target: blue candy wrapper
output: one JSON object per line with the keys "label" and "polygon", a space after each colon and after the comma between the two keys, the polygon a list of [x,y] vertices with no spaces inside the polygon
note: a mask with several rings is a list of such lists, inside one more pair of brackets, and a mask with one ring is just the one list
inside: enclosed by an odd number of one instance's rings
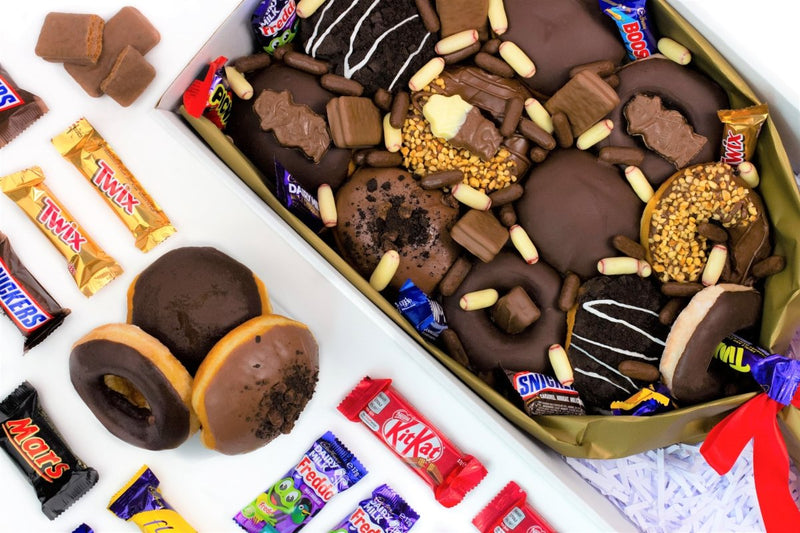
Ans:
{"label": "blue candy wrapper", "polygon": [[599,0],[599,5],[605,14],[612,18],[617,25],[631,60],[643,59],[657,52],[657,42],[648,19],[646,7],[646,0],[623,0],[619,1]]}
{"label": "blue candy wrapper", "polygon": [[330,533],[360,533],[364,532],[377,533],[405,533],[409,531],[420,517],[390,486],[384,484],[374,490],[371,498],[361,501],[355,510],[330,531]]}
{"label": "blue candy wrapper", "polygon": [[436,302],[432,300],[409,279],[401,287],[395,306],[408,321],[412,323],[417,331],[428,340],[435,341],[447,327],[446,319],[442,307]]}
{"label": "blue candy wrapper", "polygon": [[91,527],[84,523],[83,523],[75,529],[72,533],[94,533],[94,531]]}
{"label": "blue candy wrapper", "polygon": [[285,207],[302,221],[310,229],[315,232],[321,231],[324,226],[321,219],[318,201],[314,196],[303,188],[294,178],[292,174],[277,161],[275,161],[276,189],[278,199]]}
{"label": "blue candy wrapper", "polygon": [[616,401],[611,403],[612,414],[616,416],[624,415],[635,416],[649,416],[673,410],[677,408],[670,396],[668,388],[664,385],[659,383],[654,386],[642,389],[627,400],[623,401]]}
{"label": "blue candy wrapper", "polygon": [[243,509],[234,517],[234,521],[248,533],[291,533],[301,530],[336,494],[346,491],[368,473],[355,456],[330,432],[326,432],[323,436],[316,440],[296,466]]}

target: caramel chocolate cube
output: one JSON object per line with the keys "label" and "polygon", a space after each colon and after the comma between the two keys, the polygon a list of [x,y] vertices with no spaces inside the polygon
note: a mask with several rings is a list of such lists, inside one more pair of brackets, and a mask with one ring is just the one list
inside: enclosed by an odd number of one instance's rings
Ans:
{"label": "caramel chocolate cube", "polygon": [[156,73],[154,68],[135,47],[129,45],[120,53],[109,74],[100,85],[102,91],[124,107],[131,105],[142,93],[154,78]]}
{"label": "caramel chocolate cube", "polygon": [[377,108],[370,98],[349,96],[341,96],[330,100],[326,107],[329,125],[334,144],[340,148],[358,148],[372,146],[381,143],[383,131],[382,121]]}
{"label": "caramel chocolate cube", "polygon": [[614,109],[620,101],[616,91],[597,74],[587,69],[579,72],[572,78],[545,103],[545,107],[551,115],[561,112],[566,115],[572,128],[574,137],[578,137]]}
{"label": "caramel chocolate cube", "polygon": [[511,291],[499,299],[496,304],[492,307],[491,314],[492,319],[497,326],[504,331],[512,335],[520,333],[540,318],[541,314],[540,310],[527,293],[521,286],[515,286]]}
{"label": "caramel chocolate cube", "polygon": [[102,50],[96,64],[92,65],[78,65],[65,63],[64,67],[67,71],[81,86],[90,96],[97,97],[103,95],[100,85],[106,79],[120,54],[126,46],[131,45],[143,55],[155,46],[160,40],[160,35],[157,30],[140,11],[133,7],[125,6],[107,22],[104,27]]}
{"label": "caramel chocolate cube", "polygon": [[451,238],[484,262],[490,262],[503,247],[509,239],[509,232],[490,212],[471,209],[451,229]]}
{"label": "caramel chocolate cube", "polygon": [[92,14],[78,14],[51,12],[46,17],[40,32],[35,51],[36,55],[48,61],[69,63],[77,65],[92,65],[97,62],[102,50],[105,21],[99,16]]}
{"label": "caramel chocolate cube", "polygon": [[464,30],[473,29],[481,30],[487,25],[488,9],[489,0],[436,0],[436,8],[439,16],[441,27],[441,37],[446,37]]}

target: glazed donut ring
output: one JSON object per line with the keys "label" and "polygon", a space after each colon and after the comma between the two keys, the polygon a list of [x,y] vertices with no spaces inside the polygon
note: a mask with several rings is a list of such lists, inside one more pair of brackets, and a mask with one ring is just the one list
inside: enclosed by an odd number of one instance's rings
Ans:
{"label": "glazed donut ring", "polygon": [[624,66],[617,73],[620,81],[617,90],[621,103],[608,115],[616,126],[607,139],[598,144],[598,148],[605,146],[639,147],[645,150],[645,159],[640,167],[652,185],[659,185],[677,170],[674,165],[645,147],[640,137],[628,134],[624,110],[629,101],[638,94],[656,95],[661,97],[664,106],[680,112],[697,134],[704,136],[708,141],[689,164],[718,160],[723,128],[716,111],[729,108],[729,101],[724,91],[709,78],[691,69],[659,56],[654,56],[647,59],[639,60]]}
{"label": "glazed donut ring", "polygon": [[152,450],[171,449],[177,447],[198,429],[198,421],[191,408],[192,377],[163,344],[136,326],[128,324],[108,324],[92,330],[73,345],[69,363],[71,381],[79,395],[96,417],[112,434],[133,445]]}
{"label": "glazed donut ring", "polygon": [[761,294],[753,288],[734,284],[721,284],[708,287],[696,294],[675,321],[668,336],[660,364],[660,370],[664,384],[669,388],[674,398],[682,405],[696,404],[723,396],[725,384],[733,380],[734,372],[711,365],[715,349],[726,336],[753,325],[758,321],[761,313]]}
{"label": "glazed donut ring", "polygon": [[278,315],[264,315],[248,321],[234,329],[222,338],[209,353],[198,370],[192,395],[192,404],[202,425],[201,440],[205,446],[225,454],[245,453],[261,447],[282,433],[289,433],[298,417],[313,394],[318,377],[318,344],[306,325]]}
{"label": "glazed donut ring", "polygon": [[[529,266],[516,252],[501,251],[490,263],[475,263],[469,273],[453,295],[443,298],[443,306],[449,327],[455,330],[464,346],[471,363],[479,370],[491,370],[499,365],[508,370],[526,370],[545,373],[549,368],[548,349],[550,345],[564,342],[566,331],[566,314],[558,308],[557,302],[563,280],[552,267],[541,261]],[[460,298],[466,293],[489,288],[495,288],[501,295],[516,286],[521,286],[541,310],[541,317],[518,335],[509,335],[495,325],[490,318],[490,309],[464,312],[459,305]]]}

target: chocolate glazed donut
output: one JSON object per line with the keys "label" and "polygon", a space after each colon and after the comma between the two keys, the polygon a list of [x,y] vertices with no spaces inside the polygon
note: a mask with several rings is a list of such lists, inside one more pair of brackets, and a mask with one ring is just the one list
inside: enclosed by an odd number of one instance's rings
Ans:
{"label": "chocolate glazed donut", "polygon": [[627,121],[624,116],[625,106],[638,94],[660,96],[664,107],[679,111],[698,135],[704,136],[708,141],[688,165],[718,160],[723,130],[716,111],[729,108],[729,100],[725,92],[708,77],[663,57],[654,56],[643,60],[638,60],[623,67],[617,73],[620,81],[617,90],[621,102],[609,115],[615,126],[608,138],[598,144],[598,148],[605,146],[639,147],[645,150],[646,156],[640,167],[650,182],[656,187],[678,170],[671,163],[646,147],[639,136],[632,136],[627,133]]}
{"label": "chocolate glazed donut", "polygon": [[[548,353],[549,346],[556,343],[563,343],[566,335],[566,314],[558,309],[557,303],[562,283],[561,277],[554,269],[542,261],[529,266],[517,253],[502,250],[490,263],[476,263],[453,295],[443,298],[443,306],[449,326],[457,332],[471,362],[478,370],[490,370],[500,365],[509,370],[528,370],[536,372],[548,372],[550,368]],[[521,286],[541,310],[540,318],[518,335],[509,335],[495,325],[490,318],[490,309],[465,311],[460,308],[459,302],[463,294],[492,287],[502,295],[516,286]]]}

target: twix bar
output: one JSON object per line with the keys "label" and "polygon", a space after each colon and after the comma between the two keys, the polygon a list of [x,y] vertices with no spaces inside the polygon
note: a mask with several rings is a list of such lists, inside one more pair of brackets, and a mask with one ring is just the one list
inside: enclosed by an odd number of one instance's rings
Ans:
{"label": "twix bar", "polygon": [[760,104],[746,108],[733,110],[718,110],[718,116],[724,127],[722,146],[722,162],[735,166],[751,159],[756,147],[758,137],[763,124],[768,117],[768,104]]}
{"label": "twix bar", "polygon": [[176,231],[165,214],[144,189],[100,134],[85,118],[81,118],[61,134],[53,138],[52,142],[61,155],[75,166],[93,186],[136,238],[135,245],[144,252],[149,251]]}
{"label": "twix bar", "polygon": [[40,167],[34,167],[0,178],[0,189],[22,209],[68,261],[68,268],[82,293],[88,297],[93,294],[123,272],[122,268],[95,243],[67,210],[60,203],[44,183],[45,177]]}

